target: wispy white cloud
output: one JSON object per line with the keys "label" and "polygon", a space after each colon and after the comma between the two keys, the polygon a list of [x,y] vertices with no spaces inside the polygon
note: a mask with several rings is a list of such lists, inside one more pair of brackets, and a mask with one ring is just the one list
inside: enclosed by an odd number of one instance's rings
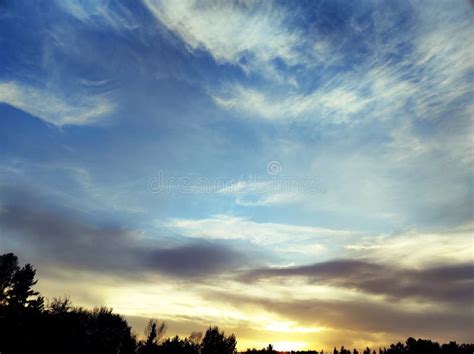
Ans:
{"label": "wispy white cloud", "polygon": [[225,215],[216,215],[209,218],[199,219],[189,219],[171,218],[158,226],[163,226],[175,232],[187,237],[209,239],[246,240],[256,244],[268,245],[291,241],[314,240],[325,237],[349,236],[356,233],[343,230],[337,230],[315,227],[294,225],[275,223],[260,223],[247,218]]}
{"label": "wispy white cloud", "polygon": [[225,186],[218,190],[219,194],[229,195],[251,193],[262,193],[271,189],[272,189],[273,183],[271,180],[264,180],[260,181],[254,180],[239,180],[239,181]]}
{"label": "wispy white cloud", "polygon": [[393,235],[384,235],[367,238],[356,243],[346,245],[345,248],[352,256],[369,258],[410,267],[416,267],[447,263],[467,263],[472,261],[473,253],[473,242],[472,237],[474,230],[472,223],[464,226],[443,231],[431,232],[412,230]]}
{"label": "wispy white cloud", "polygon": [[[144,0],[145,4],[162,24],[184,41],[190,51],[201,50],[208,51],[217,62],[235,64],[248,71],[259,72],[269,77],[280,79],[283,74],[272,62],[277,59],[289,66],[293,66],[298,64],[309,65],[327,52],[327,44],[321,40],[313,39],[310,45],[297,28],[290,28],[289,24],[290,16],[289,10],[281,8],[274,3],[267,2],[195,1],[167,1]],[[295,83],[290,74],[287,81]]]}
{"label": "wispy white cloud", "polygon": [[[474,46],[467,38],[473,28],[471,23],[462,22],[458,25],[446,24],[443,29],[421,34],[414,39],[415,49],[408,59],[390,70],[385,66],[386,75],[381,72],[374,72],[372,77],[386,78],[390,79],[389,86],[374,87],[381,98],[389,98],[388,104],[400,101],[406,104],[411,103],[414,117],[420,119],[437,119],[444,118],[448,111],[453,111],[453,104],[462,106],[469,96],[471,100],[474,93],[470,76],[474,74],[474,61],[472,57]],[[462,110],[454,109],[458,118],[466,117]],[[381,83],[375,79],[376,84]]]}
{"label": "wispy white cloud", "polygon": [[[396,64],[380,61],[371,63],[369,68],[359,73],[337,73],[337,81],[332,78],[324,85],[309,93],[302,93],[292,87],[285,92],[276,94],[271,89],[246,87],[238,83],[229,84],[223,89],[211,94],[216,104],[226,109],[232,109],[251,117],[276,120],[292,120],[296,118],[309,117],[322,122],[343,123],[351,122],[354,118],[361,119],[360,114],[364,112],[364,119],[396,119],[399,114],[406,114],[414,118],[429,119],[440,117],[448,110],[448,105],[474,94],[469,78],[474,70],[474,62],[469,54],[473,49],[468,40],[455,32],[448,41],[444,34],[431,33],[416,40],[418,47],[406,60]],[[468,29],[464,28],[459,32],[467,33]],[[450,44],[443,47],[439,41]],[[429,45],[433,40],[436,37],[436,42]]]}
{"label": "wispy white cloud", "polygon": [[97,1],[72,2],[68,1],[56,1],[56,3],[62,10],[81,22],[88,25],[100,27],[104,25],[114,29],[117,33],[122,33],[125,31],[135,29],[139,27],[139,23],[135,20],[134,16],[129,9],[119,3],[112,3],[108,1],[99,0]]}
{"label": "wispy white cloud", "polygon": [[413,133],[412,125],[408,120],[402,123],[390,133],[392,140],[389,144],[389,158],[395,161],[401,161],[416,158],[423,154],[430,152],[432,150],[433,146],[427,142],[421,139]]}
{"label": "wispy white cloud", "polygon": [[337,123],[346,122],[350,120],[351,115],[361,112],[368,103],[370,101],[356,92],[344,87],[330,88],[315,91],[310,94],[300,94],[295,92],[281,96],[273,96],[264,91],[245,87],[238,84],[229,87],[229,89],[212,96],[217,105],[227,109],[234,109],[238,111],[254,117],[272,120],[291,120],[303,117],[310,117],[321,121]]}
{"label": "wispy white cloud", "polygon": [[[433,18],[434,9],[428,7],[416,8],[420,16],[420,21],[412,31],[402,33],[398,36],[394,35],[395,30],[392,23],[386,19],[380,19],[377,10],[373,17],[379,18],[377,29],[385,39],[366,44],[374,53],[358,64],[356,70],[334,69],[331,75],[323,76],[318,87],[309,92],[300,90],[297,86],[287,84],[286,88],[275,90],[273,85],[244,85],[238,82],[230,83],[210,92],[216,104],[225,109],[235,110],[244,116],[273,120],[290,121],[296,118],[310,117],[315,120],[323,122],[348,123],[354,120],[387,120],[396,119],[401,114],[416,119],[440,119],[454,106],[473,96],[472,77],[474,70],[474,61],[472,57],[474,46],[468,38],[473,28],[470,19],[460,15],[458,21],[453,22],[450,17]],[[309,68],[298,73],[297,79],[303,75],[317,75]],[[400,49],[402,45],[411,44],[411,48],[405,53]],[[457,114],[464,116],[462,110],[456,109]],[[334,50],[330,50],[328,55],[335,55]],[[303,41],[303,46],[309,45]],[[434,27],[435,22],[440,25]]]}
{"label": "wispy white cloud", "polygon": [[[470,170],[474,161],[474,123],[474,114],[470,117],[465,120],[459,120],[454,128],[447,135],[444,130],[428,136],[420,136],[415,133],[413,128],[413,124],[408,121],[402,123],[390,133],[392,140],[389,145],[389,151],[388,156],[395,161],[400,161],[415,160],[422,156],[429,156],[434,154],[438,154],[438,159],[444,159],[457,164],[459,169],[456,172],[461,172],[466,168]],[[466,110],[471,109],[467,106]]]}
{"label": "wispy white cloud", "polygon": [[7,82],[0,82],[0,102],[7,104],[26,112],[47,122],[58,126],[69,125],[87,125],[96,123],[103,117],[111,113],[115,110],[115,104],[105,95],[88,96],[79,94],[71,97],[66,97],[63,95],[45,88],[36,87],[13,81]]}
{"label": "wispy white cloud", "polygon": [[312,195],[320,190],[316,184],[317,180],[313,177],[313,179],[300,177],[278,178],[273,178],[269,177],[255,178],[246,180],[244,179],[228,185],[222,188],[217,191],[217,195],[235,196],[235,204],[246,207],[258,207],[287,204],[292,204],[303,201],[308,195]]}
{"label": "wispy white cloud", "polygon": [[278,192],[274,193],[270,193],[265,195],[255,196],[245,196],[247,195],[237,197],[236,202],[237,205],[249,207],[268,206],[286,204],[293,204],[299,202],[304,199],[304,195],[300,193],[294,192]]}

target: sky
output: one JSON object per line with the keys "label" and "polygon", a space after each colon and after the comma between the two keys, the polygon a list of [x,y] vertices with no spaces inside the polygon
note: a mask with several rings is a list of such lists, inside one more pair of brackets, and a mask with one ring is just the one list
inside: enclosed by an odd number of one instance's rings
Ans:
{"label": "sky", "polygon": [[239,349],[272,345],[277,349],[383,346],[412,336],[444,341],[472,342],[474,278],[473,246],[474,218],[473,170],[474,158],[474,9],[472,1],[202,1],[141,0],[0,1],[0,253],[13,252],[37,268],[38,289],[49,298],[68,295],[74,304],[89,307],[105,305],[126,316],[139,336],[148,317],[167,321],[169,335],[183,335],[215,325],[237,336]]}

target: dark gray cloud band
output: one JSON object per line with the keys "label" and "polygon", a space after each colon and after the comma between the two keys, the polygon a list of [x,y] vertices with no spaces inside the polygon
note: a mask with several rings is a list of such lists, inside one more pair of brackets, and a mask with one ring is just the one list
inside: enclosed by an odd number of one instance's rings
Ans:
{"label": "dark gray cloud band", "polygon": [[368,294],[385,295],[393,299],[417,298],[435,301],[472,304],[474,291],[474,264],[470,263],[442,265],[419,269],[409,269],[362,260],[335,260],[305,266],[281,268],[265,268],[253,270],[242,275],[240,279],[247,282],[253,282],[261,279],[302,277],[311,283],[316,283],[344,288],[354,289]]}
{"label": "dark gray cloud band", "polygon": [[[0,241],[2,245],[9,245],[23,253],[35,255],[42,264],[61,265],[74,268],[115,273],[119,275],[133,275],[158,273],[175,277],[190,278],[220,273],[236,266],[243,257],[236,250],[218,243],[206,241],[195,241],[163,239],[154,240],[141,238],[131,231],[117,226],[99,225],[76,215],[49,207],[44,204],[29,203],[21,198],[3,202],[0,214]],[[0,252],[12,251],[3,247]],[[27,259],[24,261],[33,262],[33,260]]]}

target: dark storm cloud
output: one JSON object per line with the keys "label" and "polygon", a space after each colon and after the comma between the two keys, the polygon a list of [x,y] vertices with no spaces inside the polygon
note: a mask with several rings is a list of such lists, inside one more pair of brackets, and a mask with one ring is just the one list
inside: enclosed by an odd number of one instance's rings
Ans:
{"label": "dark storm cloud", "polygon": [[[60,211],[50,206],[35,203],[39,200],[33,197],[27,201],[21,194],[15,198],[8,198],[2,201],[0,212],[0,241],[4,244],[14,245],[22,252],[27,252],[41,259],[41,263],[59,264],[77,269],[88,269],[116,273],[120,275],[132,274],[133,275],[142,274],[146,275],[156,273],[183,278],[205,276],[227,270],[236,264],[241,257],[235,250],[208,241],[178,242],[147,240],[138,237],[132,231],[112,225],[98,225],[82,217],[78,217],[76,213]],[[8,251],[3,245],[1,252]]]}
{"label": "dark storm cloud", "polygon": [[414,298],[419,298],[445,302],[453,302],[472,303],[472,296],[474,292],[474,264],[457,264],[443,265],[421,269],[413,269],[399,268],[394,265],[386,265],[359,260],[334,260],[305,266],[281,268],[269,268],[257,269],[246,273],[241,276],[242,281],[256,281],[260,279],[301,277],[306,278],[308,282],[353,289],[372,294],[385,295],[395,299]]}

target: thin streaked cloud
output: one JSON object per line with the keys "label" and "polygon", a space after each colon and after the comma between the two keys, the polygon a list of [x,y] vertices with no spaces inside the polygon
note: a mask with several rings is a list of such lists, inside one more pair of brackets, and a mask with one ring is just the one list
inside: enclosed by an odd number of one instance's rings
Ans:
{"label": "thin streaked cloud", "polygon": [[274,223],[257,222],[247,218],[225,215],[216,215],[212,217],[203,219],[171,219],[162,224],[166,227],[181,234],[188,237],[208,239],[240,239],[249,240],[257,244],[275,244],[285,241],[301,239],[317,239],[321,237],[335,237],[352,235],[353,232],[345,230],[336,230],[313,227]]}
{"label": "thin streaked cloud", "polygon": [[58,93],[49,91],[45,88],[41,88],[10,81],[6,82],[0,83],[0,102],[13,106],[33,116],[41,119],[48,123],[58,126],[69,125],[88,125],[98,123],[105,116],[109,115],[115,111],[116,107],[114,102],[108,99],[106,95],[94,96],[81,96],[65,97]]}

